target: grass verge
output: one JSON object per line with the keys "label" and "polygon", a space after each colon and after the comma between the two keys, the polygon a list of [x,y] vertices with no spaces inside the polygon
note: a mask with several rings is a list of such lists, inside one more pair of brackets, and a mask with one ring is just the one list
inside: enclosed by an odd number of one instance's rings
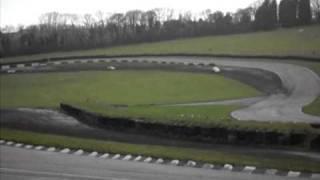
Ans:
{"label": "grass verge", "polygon": [[[320,94],[316,100],[315,100],[310,104],[304,107],[303,108],[303,112],[313,115],[320,116]],[[294,63],[305,66],[312,70],[313,71],[320,77],[320,63],[318,62],[309,62],[293,61],[293,63]]]}
{"label": "grass verge", "polygon": [[309,134],[320,133],[320,129],[311,128],[310,124],[304,123],[277,122],[269,121],[271,122],[248,121],[242,121],[234,120],[230,115],[231,112],[239,108],[238,106],[222,105],[200,106],[172,106],[168,107],[150,106],[139,106],[117,107],[102,107],[95,104],[85,103],[87,104],[69,104],[75,107],[90,112],[96,113],[103,116],[117,118],[139,119],[145,121],[153,123],[172,124],[186,126],[196,126],[208,128],[223,128],[237,130],[248,131],[271,132],[277,132],[286,134],[295,133]]}
{"label": "grass verge", "polygon": [[274,168],[286,170],[290,170],[314,172],[320,172],[320,167],[318,162],[307,159],[295,157],[291,158],[267,157],[268,156],[259,157],[255,155],[229,153],[217,150],[206,150],[190,148],[171,147],[155,145],[142,145],[99,140],[70,137],[57,135],[37,133],[11,129],[1,128],[0,134],[0,138],[8,140],[38,145],[54,146],[62,148],[83,149],[89,151],[95,151],[102,152],[126,154],[141,155],[171,159],[188,160],[192,160],[217,164],[221,164],[228,163],[236,165],[250,165],[265,168]]}
{"label": "grass verge", "polygon": [[304,107],[303,110],[306,113],[318,116],[320,116],[320,95],[316,100],[309,105]]}
{"label": "grass verge", "polygon": [[238,106],[224,105],[200,106],[139,106],[117,107],[104,107],[94,104],[87,103],[85,104],[78,104],[73,106],[78,107],[85,110],[103,115],[103,116],[133,119],[138,119],[151,122],[157,123],[172,124],[176,124],[190,126],[201,126],[205,127],[214,125],[221,122],[229,122],[233,119],[230,115],[231,112],[239,108]]}

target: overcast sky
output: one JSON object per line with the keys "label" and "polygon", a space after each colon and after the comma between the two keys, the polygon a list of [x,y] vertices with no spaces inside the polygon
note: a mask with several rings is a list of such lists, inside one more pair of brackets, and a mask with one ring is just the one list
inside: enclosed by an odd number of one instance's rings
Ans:
{"label": "overcast sky", "polygon": [[37,24],[39,21],[39,16],[47,12],[52,12],[54,11],[62,13],[73,13],[82,15],[86,13],[94,14],[98,11],[114,13],[115,12],[123,12],[136,9],[143,10],[148,10],[156,8],[171,8],[180,11],[190,11],[194,13],[198,13],[205,9],[218,10],[225,12],[233,12],[240,8],[246,7],[254,2],[256,0],[0,0],[0,26],[3,27],[7,25],[12,25],[16,26],[20,24],[23,25]]}

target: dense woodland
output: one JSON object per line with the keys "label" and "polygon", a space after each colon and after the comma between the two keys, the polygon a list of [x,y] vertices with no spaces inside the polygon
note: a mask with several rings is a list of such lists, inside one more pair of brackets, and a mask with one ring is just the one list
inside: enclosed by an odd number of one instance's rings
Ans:
{"label": "dense woodland", "polygon": [[60,14],[56,12],[47,13],[41,16],[39,24],[25,27],[21,27],[15,32],[10,32],[4,28],[0,31],[0,57],[56,51],[63,51],[104,47],[141,42],[150,42],[188,37],[241,33],[265,30],[269,30],[281,27],[288,27],[306,25],[314,23],[320,23],[320,0],[281,0],[279,4],[274,0],[259,0],[248,7],[233,13],[225,13],[218,11],[205,10],[201,14],[196,16],[189,12],[180,13],[178,14],[171,9],[155,9],[147,11],[134,10],[124,13],[106,14],[102,12],[98,12],[94,15],[88,14],[81,16],[73,14]]}

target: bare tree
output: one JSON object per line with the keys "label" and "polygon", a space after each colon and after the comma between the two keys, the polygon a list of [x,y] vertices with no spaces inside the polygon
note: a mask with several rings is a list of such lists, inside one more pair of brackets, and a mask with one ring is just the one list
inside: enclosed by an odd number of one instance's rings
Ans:
{"label": "bare tree", "polygon": [[112,15],[109,19],[110,23],[113,23],[117,25],[118,26],[122,26],[124,21],[124,14],[120,13],[116,13]]}
{"label": "bare tree", "polygon": [[95,20],[92,16],[91,14],[85,14],[83,17],[83,23],[86,27],[90,27],[94,24]]}
{"label": "bare tree", "polygon": [[242,9],[238,9],[233,15],[233,23],[238,24],[245,24],[250,23],[252,18],[251,13],[251,9],[250,7],[248,8]]}
{"label": "bare tree", "polygon": [[173,19],[174,14],[174,10],[172,9],[167,9],[169,8],[163,10],[165,10],[165,21],[168,21]]}
{"label": "bare tree", "polygon": [[174,10],[173,9],[165,8],[157,8],[152,10],[156,13],[157,21],[160,21],[162,23],[166,21],[172,20],[174,14]]}
{"label": "bare tree", "polygon": [[224,16],[223,12],[219,11],[217,11],[209,15],[209,22],[219,24],[221,22],[222,22]]}
{"label": "bare tree", "polygon": [[7,25],[1,28],[1,30],[2,33],[11,33],[16,31],[16,28],[14,26],[10,25]]}
{"label": "bare tree", "polygon": [[157,14],[153,11],[151,10],[146,12],[145,11],[144,15],[147,21],[147,25],[149,29],[151,29],[155,26],[157,18]]}
{"label": "bare tree", "polygon": [[123,37],[120,35],[122,34],[122,30],[124,26],[125,22],[125,15],[121,13],[116,13],[111,16],[110,17],[108,21],[108,25],[112,30],[112,32],[116,34],[115,37],[116,35],[116,40],[118,40]]}
{"label": "bare tree", "polygon": [[97,21],[98,25],[103,26],[104,26],[104,18],[105,20],[104,16],[105,16],[103,12],[101,11],[97,11],[95,14]]}
{"label": "bare tree", "polygon": [[318,22],[320,22],[320,0],[311,0],[311,6],[313,15]]}
{"label": "bare tree", "polygon": [[55,27],[58,25],[58,19],[60,15],[58,14],[60,13],[54,12],[49,12],[51,13],[47,13],[40,16],[39,21],[40,19],[40,24],[44,24]]}
{"label": "bare tree", "polygon": [[213,12],[209,9],[207,9],[201,12],[201,18],[206,21],[208,21],[209,17],[209,15]]}
{"label": "bare tree", "polygon": [[259,7],[263,4],[264,0],[257,0],[254,2],[249,6],[251,11],[251,15],[254,19],[254,17]]}
{"label": "bare tree", "polygon": [[80,17],[76,14],[68,14],[69,18],[68,18],[71,25],[80,25],[79,18]]}
{"label": "bare tree", "polygon": [[67,25],[69,21],[69,17],[68,14],[59,14],[58,17],[57,21],[57,25],[62,25],[63,26]]}
{"label": "bare tree", "polygon": [[134,27],[138,24],[139,24],[141,18],[142,12],[143,11],[137,10],[131,10],[133,11],[128,11],[125,16],[126,18],[127,23],[128,21],[129,26]]}
{"label": "bare tree", "polygon": [[[87,14],[80,16],[73,14],[60,14],[56,12],[46,13],[39,18],[40,24],[33,27],[22,27],[16,30],[12,33],[6,33],[14,30],[1,29],[0,50],[3,56],[20,55],[27,53],[41,53],[62,50],[71,50],[119,45],[128,43],[165,40],[186,37],[234,33],[254,31],[254,17],[258,8],[264,0],[256,0],[250,7],[238,10],[235,14],[224,13],[217,11],[213,12],[209,9],[201,12],[201,18],[197,19],[195,15],[190,12],[179,12],[180,15],[178,20],[178,13],[171,9],[156,9],[144,12],[137,10],[129,11],[125,13],[120,13],[108,14],[99,11],[93,15]],[[320,0],[311,0],[314,16],[320,21]]]}
{"label": "bare tree", "polygon": [[153,10],[156,14],[157,21],[162,22],[164,21],[165,17],[164,16],[164,12],[162,8],[155,8],[157,9],[153,9]]}
{"label": "bare tree", "polygon": [[187,11],[183,13],[182,16],[182,21],[184,22],[188,22],[192,21],[192,15],[191,11]]}

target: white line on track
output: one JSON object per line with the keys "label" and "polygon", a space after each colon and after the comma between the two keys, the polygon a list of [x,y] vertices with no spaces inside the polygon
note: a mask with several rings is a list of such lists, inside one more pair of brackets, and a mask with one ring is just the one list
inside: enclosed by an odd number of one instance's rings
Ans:
{"label": "white line on track", "polygon": [[241,171],[251,173],[255,170],[256,170],[256,167],[252,166],[245,166],[243,170]]}
{"label": "white line on track", "polygon": [[119,154],[117,154],[113,156],[112,159],[119,159],[121,155]]}
{"label": "white line on track", "polygon": [[84,151],[80,149],[76,151],[72,154],[77,155],[81,155],[85,152]]}
{"label": "white line on track", "polygon": [[70,149],[66,148],[64,149],[63,149],[59,152],[61,153],[65,153],[65,154],[70,152]]}
{"label": "white line on track", "polygon": [[173,160],[169,163],[172,165],[176,165],[175,166],[179,165],[180,161],[178,160]]}
{"label": "white line on track", "polygon": [[95,151],[91,153],[87,156],[93,157],[96,157],[98,154],[99,153]]}
{"label": "white line on track", "polygon": [[98,158],[104,158],[102,159],[107,158],[109,157],[109,153],[106,153],[102,155]]}
{"label": "white line on track", "polygon": [[54,147],[50,147],[46,150],[49,152],[53,152],[57,149]]}
{"label": "white line on track", "polygon": [[152,159],[151,157],[147,157],[143,162],[149,163],[153,160]]}
{"label": "white line on track", "polygon": [[15,143],[11,141],[10,141],[9,141],[5,144],[7,145],[11,145]]}
{"label": "white line on track", "polygon": [[131,155],[126,155],[122,160],[128,161],[133,158],[132,157]]}
{"label": "white line on track", "polygon": [[25,145],[24,148],[29,149],[33,148],[33,145]]}
{"label": "white line on track", "polygon": [[60,65],[62,63],[58,61],[57,61],[52,64],[56,65]]}
{"label": "white line on track", "polygon": [[39,63],[31,63],[31,66],[34,67],[39,66]]}
{"label": "white line on track", "polygon": [[267,169],[265,172],[265,174],[274,175],[278,172],[276,169]]}
{"label": "white line on track", "polygon": [[161,158],[157,159],[155,162],[156,164],[160,164],[164,163],[164,160]]}
{"label": "white line on track", "polygon": [[194,161],[189,160],[186,164],[186,166],[192,167],[196,166],[196,162]]}
{"label": "white line on track", "polygon": [[225,170],[232,170],[233,168],[234,167],[230,164],[225,164],[223,168]]}
{"label": "white line on track", "polygon": [[5,65],[0,67],[2,68],[0,69],[5,70],[10,69],[10,66],[9,65]]}
{"label": "white line on track", "polygon": [[19,64],[15,67],[20,68],[24,68],[25,66],[25,64]]}
{"label": "white line on track", "polygon": [[21,143],[17,143],[16,142],[15,147],[22,147],[24,145]]}
{"label": "white line on track", "polygon": [[7,73],[15,73],[17,71],[13,69],[10,70],[8,70]]}
{"label": "white line on track", "polygon": [[296,171],[289,171],[287,175],[289,177],[299,177],[301,173]]}
{"label": "white line on track", "polygon": [[99,59],[95,59],[91,61],[94,63],[99,63],[101,61]]}
{"label": "white line on track", "polygon": [[203,164],[202,168],[211,169],[215,168],[214,167],[214,166],[215,165],[206,163],[204,164]]}
{"label": "white line on track", "polygon": [[142,158],[142,156],[138,156],[133,160],[136,161],[140,161]]}

